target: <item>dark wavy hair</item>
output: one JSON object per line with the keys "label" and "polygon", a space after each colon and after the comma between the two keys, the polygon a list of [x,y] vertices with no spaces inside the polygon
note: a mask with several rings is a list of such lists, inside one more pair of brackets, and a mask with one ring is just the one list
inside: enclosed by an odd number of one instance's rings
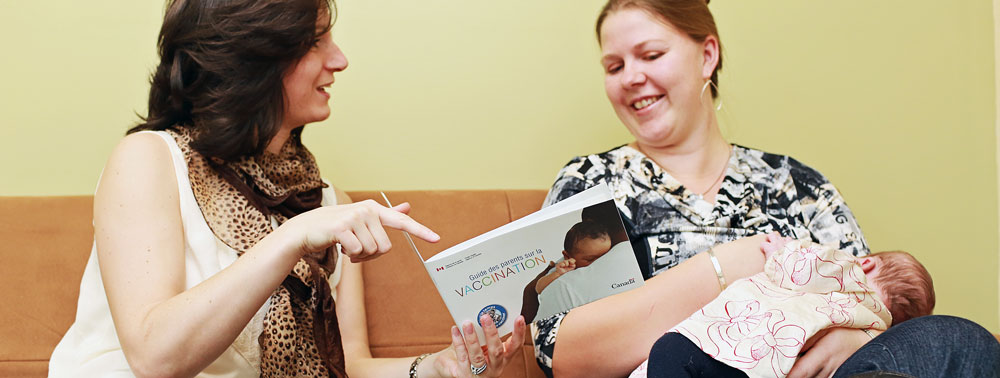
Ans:
{"label": "dark wavy hair", "polygon": [[[140,124],[130,129],[128,133],[144,130],[163,130],[176,127],[193,127],[195,131],[192,147],[204,156],[230,160],[243,156],[262,153],[281,125],[285,110],[284,75],[312,46],[318,37],[329,30],[336,13],[336,4],[331,0],[169,0],[158,39],[160,62],[152,76],[147,115]],[[316,26],[328,17],[325,28]]]}
{"label": "dark wavy hair", "polygon": [[711,89],[712,97],[717,99],[719,82],[718,73],[722,69],[723,59],[721,52],[722,45],[713,16],[708,7],[709,0],[609,0],[601,10],[596,23],[596,30],[598,42],[600,43],[601,33],[601,28],[606,18],[611,14],[619,10],[629,8],[635,8],[643,10],[665,21],[690,37],[694,41],[701,43],[710,35],[715,36],[718,41],[720,53],[717,64],[710,78],[714,85]]}
{"label": "dark wavy hair", "polygon": [[604,224],[594,221],[588,220],[584,220],[573,225],[567,232],[564,239],[564,251],[571,256],[577,256],[577,243],[585,239],[593,239],[610,238],[608,231]]}

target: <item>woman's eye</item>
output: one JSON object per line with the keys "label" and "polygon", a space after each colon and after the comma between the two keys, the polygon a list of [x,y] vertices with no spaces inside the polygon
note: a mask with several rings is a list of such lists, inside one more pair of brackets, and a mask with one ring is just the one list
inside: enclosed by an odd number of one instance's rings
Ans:
{"label": "woman's eye", "polygon": [[620,71],[621,69],[621,65],[617,64],[609,66],[606,67],[606,72],[610,74],[616,73]]}
{"label": "woman's eye", "polygon": [[644,59],[648,61],[656,60],[657,59],[663,55],[662,53],[651,53],[644,56]]}
{"label": "woman's eye", "polygon": [[330,36],[329,32],[323,32],[325,33],[316,35],[312,41],[312,47],[318,47],[322,45],[326,42],[331,39]]}

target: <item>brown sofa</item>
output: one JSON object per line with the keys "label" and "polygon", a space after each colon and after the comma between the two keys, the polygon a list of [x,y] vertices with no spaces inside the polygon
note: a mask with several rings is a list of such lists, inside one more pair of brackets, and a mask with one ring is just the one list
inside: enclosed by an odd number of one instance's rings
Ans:
{"label": "brown sofa", "polygon": [[[0,197],[0,287],[5,288],[0,311],[0,377],[45,377],[50,353],[74,320],[80,281],[92,244],[92,196],[70,197]],[[438,350],[450,344],[449,331],[452,321],[442,301],[418,259],[409,249],[400,232],[389,232],[395,248],[391,253],[364,265],[369,334],[373,355],[388,357],[407,356]],[[417,242],[421,252],[428,257],[448,247],[537,210],[546,194],[541,190],[513,191],[487,191],[404,191],[387,193],[394,203],[409,202],[413,205],[412,216],[439,233],[443,239],[437,244]],[[534,361],[530,339],[526,341],[516,360],[509,365],[504,375],[508,377],[542,377],[541,373]],[[380,198],[377,192],[351,192],[354,201]]]}

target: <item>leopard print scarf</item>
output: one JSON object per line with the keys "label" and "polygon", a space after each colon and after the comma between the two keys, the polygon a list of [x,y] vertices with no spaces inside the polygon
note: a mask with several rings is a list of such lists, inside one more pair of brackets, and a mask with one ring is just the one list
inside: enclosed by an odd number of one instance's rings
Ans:
{"label": "leopard print scarf", "polygon": [[[295,136],[288,141],[279,153],[245,157],[233,162],[208,159],[190,147],[194,132],[188,127],[178,127],[168,131],[176,140],[187,161],[191,186],[205,219],[216,236],[240,255],[273,231],[272,219],[279,224],[296,215],[320,206],[323,184],[314,158]],[[337,317],[328,278],[336,268],[337,251],[332,248],[325,251],[308,255],[299,260],[281,285],[273,292],[258,341],[261,348],[261,377],[347,377]]]}

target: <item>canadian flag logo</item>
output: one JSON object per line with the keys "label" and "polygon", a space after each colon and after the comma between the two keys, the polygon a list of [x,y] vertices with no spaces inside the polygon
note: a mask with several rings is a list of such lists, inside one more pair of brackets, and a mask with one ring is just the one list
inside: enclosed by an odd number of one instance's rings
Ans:
{"label": "canadian flag logo", "polygon": [[444,267],[443,266],[441,267],[436,268],[436,271],[440,271],[444,270]]}

